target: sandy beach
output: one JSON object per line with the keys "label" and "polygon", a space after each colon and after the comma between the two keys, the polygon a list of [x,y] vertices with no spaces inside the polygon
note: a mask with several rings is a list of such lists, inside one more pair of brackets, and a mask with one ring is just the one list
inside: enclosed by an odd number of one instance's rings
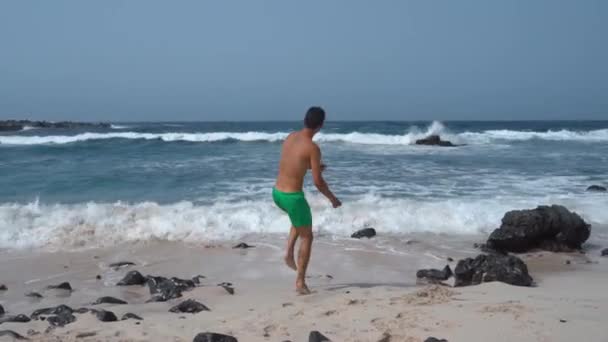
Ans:
{"label": "sandy beach", "polygon": [[[571,341],[578,338],[593,341],[608,341],[608,295],[605,290],[608,279],[608,259],[600,257],[597,250],[584,254],[529,253],[520,255],[528,266],[537,286],[528,288],[492,283],[460,288],[417,283],[415,272],[417,268],[455,266],[448,258],[458,259],[479,254],[468,241],[454,242],[449,236],[435,235],[431,248],[429,235],[342,242],[320,236],[315,243],[309,281],[314,293],[309,296],[297,296],[293,290],[294,273],[282,263],[282,239],[278,236],[249,236],[247,242],[256,248],[233,249],[234,242],[200,245],[160,242],[153,242],[71,252],[51,251],[3,251],[0,263],[1,282],[9,289],[0,293],[0,302],[8,315],[30,314],[37,309],[65,304],[75,309],[84,307],[111,310],[119,319],[128,312],[142,316],[142,321],[131,320],[103,323],[90,313],[76,314],[77,322],[51,330],[45,321],[1,324],[0,330],[12,330],[34,341],[191,341],[199,333],[207,331],[232,335],[240,341],[307,341],[310,331],[319,331],[333,341],[423,341],[430,336],[451,341]],[[146,286],[114,286],[126,273],[138,269],[142,274],[189,279],[198,275],[205,276],[200,285],[180,298],[162,303],[145,303],[151,296]],[[197,314],[170,313],[168,309],[187,299],[195,299],[211,309]],[[91,305],[98,297],[111,296],[127,301],[127,305]],[[74,291],[45,290],[46,286],[69,281]],[[129,261],[137,264],[114,269],[107,266],[117,261]],[[235,291],[233,296],[217,284],[231,282]],[[24,293],[38,291],[44,298],[25,298]]]}

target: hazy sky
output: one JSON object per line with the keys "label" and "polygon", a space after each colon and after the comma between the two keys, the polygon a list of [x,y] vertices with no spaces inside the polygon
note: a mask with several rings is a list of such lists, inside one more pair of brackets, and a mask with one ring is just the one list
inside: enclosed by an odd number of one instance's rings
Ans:
{"label": "hazy sky", "polygon": [[491,1],[320,0],[112,1],[41,1],[1,0],[0,5],[0,118],[74,119],[79,120],[299,120],[310,104],[326,106],[330,118],[342,120],[481,119],[608,119],[608,0],[513,0]]}

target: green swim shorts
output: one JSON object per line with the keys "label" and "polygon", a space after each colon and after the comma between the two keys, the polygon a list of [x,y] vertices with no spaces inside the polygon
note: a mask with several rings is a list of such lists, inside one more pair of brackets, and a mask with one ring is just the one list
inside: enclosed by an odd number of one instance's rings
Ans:
{"label": "green swim shorts", "polygon": [[283,192],[273,188],[272,194],[275,204],[281,209],[287,213],[293,226],[297,228],[300,227],[312,226],[312,219],[311,210],[303,192]]}

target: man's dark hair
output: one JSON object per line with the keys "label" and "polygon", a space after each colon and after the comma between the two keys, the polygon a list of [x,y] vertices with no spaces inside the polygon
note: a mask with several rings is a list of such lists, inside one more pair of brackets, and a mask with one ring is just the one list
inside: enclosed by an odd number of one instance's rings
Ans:
{"label": "man's dark hair", "polygon": [[304,122],[306,128],[313,129],[317,129],[323,125],[325,118],[325,112],[322,108],[317,106],[314,106],[309,108],[306,114]]}

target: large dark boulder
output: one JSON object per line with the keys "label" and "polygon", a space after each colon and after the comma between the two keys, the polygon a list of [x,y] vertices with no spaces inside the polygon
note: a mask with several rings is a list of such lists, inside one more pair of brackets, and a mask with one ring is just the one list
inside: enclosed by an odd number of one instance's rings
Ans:
{"label": "large dark boulder", "polygon": [[361,239],[362,238],[371,238],[375,236],[376,236],[376,232],[374,228],[366,228],[356,232],[351,235],[351,238]]}
{"label": "large dark boulder", "polygon": [[502,225],[491,234],[486,244],[488,248],[501,251],[518,252],[525,252],[535,248],[543,248],[554,251],[580,249],[582,244],[590,237],[591,226],[584,221],[578,214],[571,212],[563,206],[555,205],[551,206],[541,206],[531,210],[517,210],[506,213],[502,220]]}
{"label": "large dark boulder", "polygon": [[438,135],[431,135],[423,139],[416,140],[416,145],[440,146],[443,147],[452,147],[457,146],[452,143],[448,141],[441,140],[440,136]]}
{"label": "large dark boulder", "polygon": [[127,273],[125,277],[119,282],[118,281],[117,286],[124,286],[141,285],[145,285],[147,281],[147,278],[146,278],[137,271],[132,271]]}
{"label": "large dark boulder", "polygon": [[227,335],[217,333],[205,332],[206,333],[201,333],[196,336],[193,341],[194,342],[238,342],[238,341],[235,337]]}
{"label": "large dark boulder", "polygon": [[608,189],[605,187],[597,185],[592,185],[587,188],[586,191],[595,192],[604,192],[608,191]]}
{"label": "large dark boulder", "polygon": [[61,327],[76,321],[76,317],[73,315],[74,311],[71,307],[64,305],[60,305],[52,308],[46,308],[37,310],[32,313],[31,318],[35,320],[46,320],[52,326],[57,326]]}
{"label": "large dark boulder", "polygon": [[498,281],[517,286],[532,286],[533,280],[529,274],[526,264],[516,256],[510,255],[493,254],[489,255],[481,254],[474,259],[470,258],[459,261],[454,271],[456,287],[476,285],[486,282]]}
{"label": "large dark boulder", "polygon": [[427,269],[419,270],[416,275],[418,279],[425,279],[431,282],[439,282],[448,280],[453,274],[453,273],[449,265],[446,265],[443,270],[431,269]]}

